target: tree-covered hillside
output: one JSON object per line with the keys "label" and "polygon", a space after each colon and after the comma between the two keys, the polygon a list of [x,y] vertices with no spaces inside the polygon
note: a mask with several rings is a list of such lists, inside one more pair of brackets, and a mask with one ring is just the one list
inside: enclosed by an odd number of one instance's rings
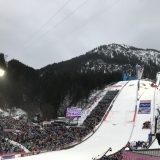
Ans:
{"label": "tree-covered hillside", "polygon": [[[89,72],[85,73],[73,72],[69,71],[70,65],[67,70],[56,74],[52,72],[47,72],[42,75],[37,71],[32,68],[27,66],[16,60],[12,60],[8,62],[8,67],[5,68],[5,74],[0,80],[0,108],[10,107],[9,108],[17,107],[21,108],[25,110],[29,113],[30,117],[33,117],[37,108],[41,108],[44,118],[52,118],[57,116],[57,110],[59,110],[60,105],[67,95],[71,101],[69,105],[75,105],[79,101],[83,99],[87,99],[91,91],[97,89],[102,89],[105,85],[114,81],[119,81],[121,78],[121,73],[110,73],[106,74],[99,72]],[[60,114],[64,117],[64,112]],[[2,56],[3,62],[5,62]]]}

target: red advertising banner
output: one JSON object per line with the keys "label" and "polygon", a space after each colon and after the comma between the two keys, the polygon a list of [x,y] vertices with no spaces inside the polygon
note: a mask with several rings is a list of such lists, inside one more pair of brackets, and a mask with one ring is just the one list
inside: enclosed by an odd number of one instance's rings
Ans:
{"label": "red advertising banner", "polygon": [[156,157],[149,155],[138,154],[136,153],[123,151],[122,153],[123,157],[123,160],[160,160],[160,157]]}
{"label": "red advertising banner", "polygon": [[22,133],[22,131],[13,129],[3,129],[4,132],[11,132]]}

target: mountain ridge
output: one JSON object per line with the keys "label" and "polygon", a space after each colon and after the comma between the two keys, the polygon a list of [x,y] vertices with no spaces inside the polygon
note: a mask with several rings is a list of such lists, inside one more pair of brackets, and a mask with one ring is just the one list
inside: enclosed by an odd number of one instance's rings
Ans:
{"label": "mountain ridge", "polygon": [[[55,74],[57,73],[57,69],[58,67],[58,72],[80,72],[78,73],[87,72],[101,72],[106,73],[114,71],[117,71],[122,72],[124,66],[126,65],[125,69],[126,68],[130,69],[134,69],[136,63],[146,65],[144,66],[151,69],[153,64],[155,69],[156,67],[156,72],[160,67],[160,51],[159,51],[152,49],[146,49],[138,48],[131,46],[123,44],[117,44],[113,43],[108,45],[103,45],[93,49],[93,50],[86,52],[86,54],[82,55],[79,56],[66,61],[61,62],[48,65],[38,70],[40,74],[47,72],[52,72]],[[69,65],[71,66],[67,71],[67,69]],[[149,74],[148,71],[147,74]]]}
{"label": "mountain ridge", "polygon": [[5,76],[0,78],[0,108],[4,108],[4,106],[11,108],[15,106],[18,108],[21,108],[29,113],[31,118],[35,112],[37,108],[41,109],[44,117],[51,118],[56,117],[58,112],[60,116],[65,116],[65,111],[67,107],[74,106],[79,103],[86,100],[91,92],[95,90],[102,89],[108,84],[114,82],[122,80],[122,75],[124,72],[131,75],[135,75],[135,68],[136,64],[144,65],[144,78],[155,79],[156,74],[160,68],[160,51],[152,49],[143,49],[123,44],[111,44],[107,45],[102,45],[91,50],[87,52],[83,55],[73,58],[69,60],[57,63],[50,64],[38,70],[36,70],[16,60],[12,60],[8,62],[5,67],[5,59],[3,54],[0,54],[0,64],[6,71]]}

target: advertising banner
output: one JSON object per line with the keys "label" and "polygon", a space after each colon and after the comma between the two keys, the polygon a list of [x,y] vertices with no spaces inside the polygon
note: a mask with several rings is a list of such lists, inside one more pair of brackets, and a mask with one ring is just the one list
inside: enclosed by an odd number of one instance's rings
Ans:
{"label": "advertising banner", "polygon": [[13,129],[3,129],[3,132],[13,132],[18,133],[22,133],[22,131]]}
{"label": "advertising banner", "polygon": [[81,117],[82,111],[82,109],[80,108],[67,108],[66,115],[66,117]]}
{"label": "advertising banner", "polygon": [[15,155],[8,155],[10,156],[5,155],[7,156],[2,156],[1,160],[2,159],[3,160],[10,159],[14,159],[15,157]]}
{"label": "advertising banner", "polygon": [[138,112],[138,114],[150,114],[151,110],[151,100],[143,100],[141,101],[140,102]]}

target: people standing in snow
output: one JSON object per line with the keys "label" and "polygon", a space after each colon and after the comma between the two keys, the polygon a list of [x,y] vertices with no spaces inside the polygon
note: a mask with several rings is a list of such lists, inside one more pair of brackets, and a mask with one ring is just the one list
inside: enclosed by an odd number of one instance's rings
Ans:
{"label": "people standing in snow", "polygon": [[150,128],[150,121],[145,121],[143,124],[143,128],[145,129],[146,128]]}

